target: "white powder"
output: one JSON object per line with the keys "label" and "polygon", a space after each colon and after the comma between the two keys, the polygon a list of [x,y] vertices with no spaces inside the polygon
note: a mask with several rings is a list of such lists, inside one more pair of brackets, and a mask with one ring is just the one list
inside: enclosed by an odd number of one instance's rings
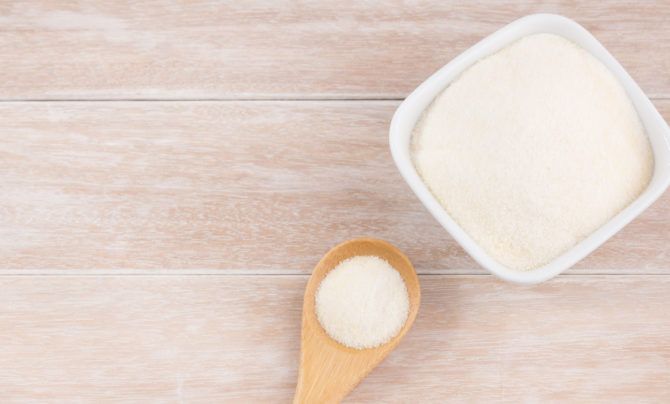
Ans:
{"label": "white powder", "polygon": [[356,256],[343,261],[328,273],[319,286],[316,295],[316,312],[318,320],[328,335],[340,343],[352,348],[360,349],[377,347],[389,341],[401,330],[407,319],[409,311],[409,298],[405,284],[401,276],[387,261],[375,256]]}
{"label": "white powder", "polygon": [[633,201],[649,183],[653,168],[653,156],[643,127],[634,108],[621,85],[606,67],[582,48],[556,35],[538,34],[528,36],[473,65],[436,97],[414,130],[412,148],[414,164],[430,190],[459,225],[493,258],[506,267],[528,271],[547,263],[588,236]]}

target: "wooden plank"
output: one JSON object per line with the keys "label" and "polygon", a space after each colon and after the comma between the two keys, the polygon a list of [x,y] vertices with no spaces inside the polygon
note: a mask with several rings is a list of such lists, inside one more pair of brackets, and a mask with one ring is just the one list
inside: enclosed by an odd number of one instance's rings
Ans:
{"label": "wooden plank", "polygon": [[[0,114],[0,270],[78,269],[251,270],[309,273],[322,254],[341,241],[361,235],[389,240],[406,252],[420,272],[467,272],[479,267],[428,214],[399,176],[388,151],[387,127],[397,102],[144,102],[92,103],[49,102],[45,103],[0,103]],[[667,273],[670,268],[670,195],[666,194],[649,210],[579,265],[577,269],[624,273]],[[670,101],[657,101],[665,116],[670,118]]]}
{"label": "wooden plank", "polygon": [[183,2],[153,1],[135,2],[131,0],[108,2],[36,0],[28,2],[0,2],[0,59],[4,61],[0,74],[0,96],[4,99],[125,99],[133,98],[172,99],[215,98],[341,98],[402,97],[434,71],[485,36],[521,16],[538,12],[560,13],[575,19],[595,34],[651,96],[670,97],[670,25],[670,1],[591,1],[551,0],[545,1],[517,0],[506,2],[504,7],[494,0],[409,2],[394,0],[367,2],[352,1],[324,2],[261,1],[225,2],[206,0]]}
{"label": "wooden plank", "polygon": [[[146,401],[203,403],[218,402],[290,402],[297,375],[301,298],[307,280],[306,276],[111,277],[30,277],[0,277],[0,387],[4,402],[135,402]],[[422,306],[415,325],[397,349],[350,395],[348,402],[410,402],[420,396],[422,402],[642,402],[667,402],[670,397],[670,313],[667,309],[670,276],[571,276],[567,275],[532,289],[502,283],[489,276],[422,276]]]}

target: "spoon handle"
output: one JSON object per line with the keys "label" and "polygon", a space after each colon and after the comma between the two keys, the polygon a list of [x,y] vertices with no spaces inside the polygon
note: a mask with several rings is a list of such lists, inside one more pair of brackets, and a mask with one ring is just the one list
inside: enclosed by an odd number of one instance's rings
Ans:
{"label": "spoon handle", "polygon": [[351,355],[352,349],[339,345],[331,341],[325,341],[319,330],[315,330],[315,325],[306,320],[303,324],[302,346],[300,360],[300,368],[294,400],[294,404],[331,403],[339,403],[369,372],[380,359],[375,355],[370,353],[362,355]]}

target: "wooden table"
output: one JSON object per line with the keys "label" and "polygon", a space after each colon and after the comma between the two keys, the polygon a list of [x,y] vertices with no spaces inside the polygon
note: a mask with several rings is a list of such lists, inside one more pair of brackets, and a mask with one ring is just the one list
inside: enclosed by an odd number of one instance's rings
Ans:
{"label": "wooden table", "polygon": [[666,118],[670,119],[670,9],[669,1],[513,1],[357,2],[61,1],[0,1],[0,297],[0,390],[2,403],[93,402],[290,402],[296,379],[301,298],[309,273],[322,254],[339,241],[363,235],[386,239],[405,250],[420,274],[424,300],[416,324],[400,347],[349,396],[347,402],[669,402],[670,386],[670,192],[597,251],[560,277],[534,288],[500,282],[480,269],[426,212],[395,170],[387,145],[388,120],[403,97],[432,72],[489,33],[522,15],[541,11],[561,13],[585,25],[622,62]]}

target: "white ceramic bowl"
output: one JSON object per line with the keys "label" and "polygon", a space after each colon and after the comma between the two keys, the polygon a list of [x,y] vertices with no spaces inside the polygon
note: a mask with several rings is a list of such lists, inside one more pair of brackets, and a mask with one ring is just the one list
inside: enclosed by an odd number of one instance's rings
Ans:
{"label": "white ceramic bowl", "polygon": [[[517,20],[492,34],[461,54],[435,73],[413,91],[397,109],[390,125],[390,145],[392,154],[398,168],[409,185],[432,215],[479,264],[504,280],[527,284],[537,283],[550,279],[575,264],[611,237],[654,202],[666,189],[670,183],[670,129],[648,98],[615,58],[585,29],[575,22],[562,16],[547,14],[534,14]],[[581,46],[602,62],[618,78],[630,97],[646,129],[655,156],[655,167],[652,179],[646,190],[631,204],[596,231],[568,251],[542,267],[529,271],[519,271],[505,267],[494,260],[453,220],[428,189],[416,171],[411,159],[410,148],[412,131],[422,113],[442,90],[472,64],[523,37],[534,33],[550,33],[559,35]]]}

